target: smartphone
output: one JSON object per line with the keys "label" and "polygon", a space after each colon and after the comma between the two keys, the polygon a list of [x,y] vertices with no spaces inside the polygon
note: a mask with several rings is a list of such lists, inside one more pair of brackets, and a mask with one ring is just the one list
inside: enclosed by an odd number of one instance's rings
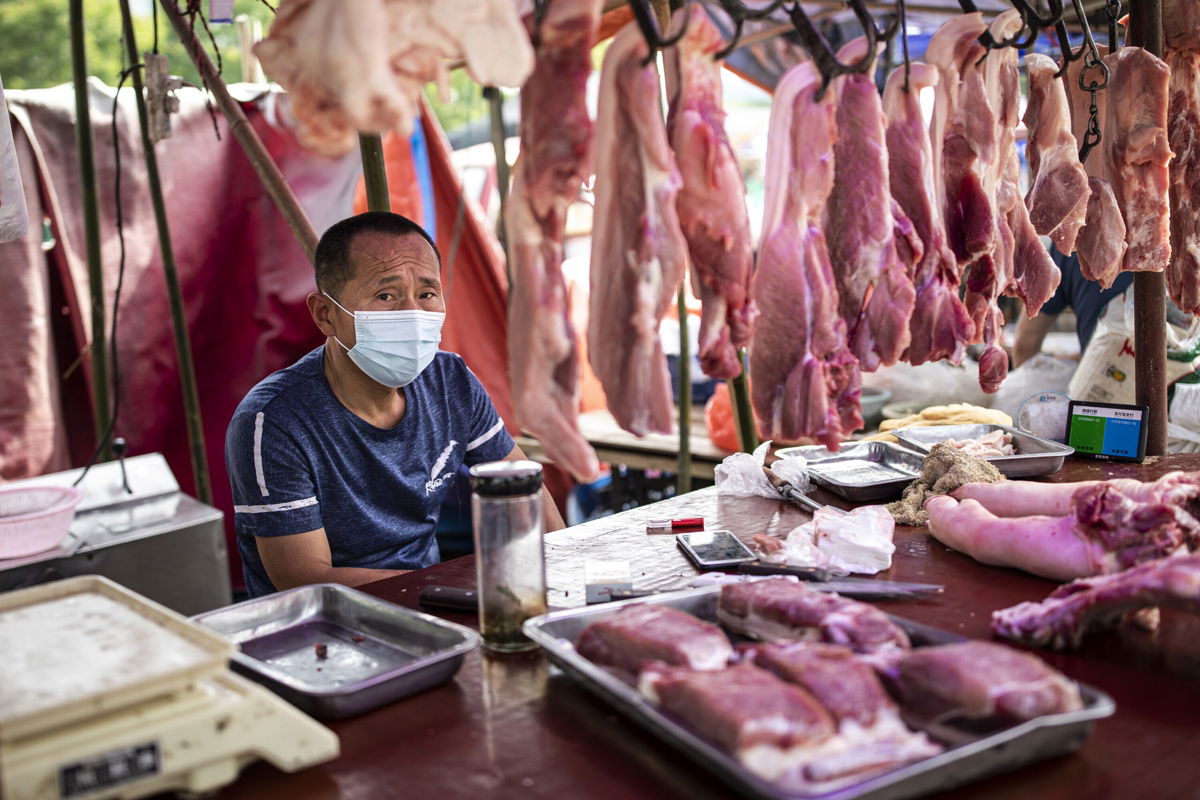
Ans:
{"label": "smartphone", "polygon": [[676,536],[677,545],[694,564],[701,569],[716,569],[735,565],[755,559],[755,555],[731,532],[726,530],[684,533]]}

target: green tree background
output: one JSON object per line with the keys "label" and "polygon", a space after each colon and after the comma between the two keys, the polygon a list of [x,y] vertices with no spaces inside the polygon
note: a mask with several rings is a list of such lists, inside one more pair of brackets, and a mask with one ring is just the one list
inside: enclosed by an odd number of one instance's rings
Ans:
{"label": "green tree background", "polygon": [[[70,82],[72,78],[67,0],[0,0],[0,76],[6,89],[35,89]],[[123,67],[123,51],[119,0],[85,0],[84,8],[89,73],[114,86]],[[456,70],[451,76],[448,102],[442,102],[435,87],[428,87],[427,96],[443,126],[449,130],[487,115],[487,104],[480,96],[480,88],[470,80],[464,70]],[[198,85],[200,77],[161,10],[158,16],[158,49],[169,57],[170,72]],[[242,80],[242,63],[237,26],[225,24],[211,26],[221,57],[223,79],[230,83]],[[135,34],[140,51],[152,50],[154,42],[154,20],[144,1],[134,4]],[[274,15],[260,0],[237,0],[235,14],[246,14],[261,22],[266,33]],[[197,30],[212,57],[213,49],[205,34]],[[207,13],[208,3],[202,2],[201,8]]]}

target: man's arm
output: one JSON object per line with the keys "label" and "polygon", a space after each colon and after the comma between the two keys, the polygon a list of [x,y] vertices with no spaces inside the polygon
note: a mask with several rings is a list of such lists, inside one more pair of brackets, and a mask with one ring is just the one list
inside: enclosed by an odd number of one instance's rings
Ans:
{"label": "man's arm", "polygon": [[[557,508],[551,493],[543,488],[543,513],[546,533],[565,528],[565,523]],[[505,458],[505,460],[524,460],[528,458],[518,446],[514,444],[513,448]]]}
{"label": "man's arm", "polygon": [[1013,364],[1017,367],[1040,352],[1044,340],[1056,321],[1056,315],[1042,313],[1032,318],[1021,315],[1017,323],[1016,334],[1013,351]]}
{"label": "man's arm", "polygon": [[357,586],[406,573],[409,570],[392,570],[352,567],[332,567],[331,554],[324,527],[315,530],[293,535],[255,538],[258,553],[272,583],[280,591],[299,586],[320,583],[335,583],[351,586]]}

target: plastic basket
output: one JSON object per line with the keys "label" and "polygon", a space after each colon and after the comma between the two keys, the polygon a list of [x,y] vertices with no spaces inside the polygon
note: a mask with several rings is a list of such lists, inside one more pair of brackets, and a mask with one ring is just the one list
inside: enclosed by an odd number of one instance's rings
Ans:
{"label": "plastic basket", "polygon": [[53,548],[67,536],[76,509],[84,494],[76,488],[51,486],[28,486],[22,487],[0,488],[0,559],[26,556]]}

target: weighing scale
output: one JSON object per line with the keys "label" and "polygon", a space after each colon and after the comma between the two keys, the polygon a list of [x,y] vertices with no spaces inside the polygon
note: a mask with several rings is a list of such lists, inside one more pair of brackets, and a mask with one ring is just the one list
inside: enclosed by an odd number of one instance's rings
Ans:
{"label": "weighing scale", "polygon": [[0,795],[9,800],[133,798],[164,792],[207,793],[235,780],[240,769],[259,757],[288,772],[327,761],[339,755],[337,736],[272,693],[228,671],[232,643],[100,576],[85,576],[0,595],[0,739]]}

